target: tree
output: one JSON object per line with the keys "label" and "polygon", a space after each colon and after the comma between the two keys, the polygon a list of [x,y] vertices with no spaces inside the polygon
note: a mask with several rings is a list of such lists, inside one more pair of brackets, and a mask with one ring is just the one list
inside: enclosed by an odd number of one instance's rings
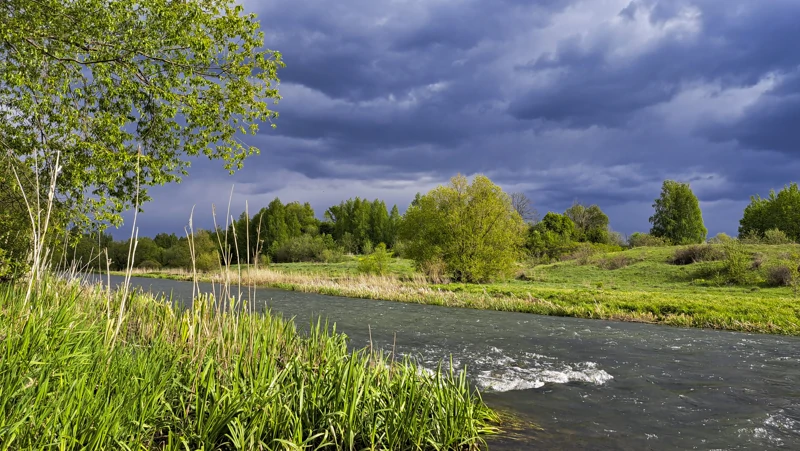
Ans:
{"label": "tree", "polygon": [[88,222],[89,217],[121,224],[120,212],[140,201],[149,199],[145,187],[180,180],[187,172],[190,156],[204,155],[211,159],[221,159],[229,172],[241,167],[243,160],[258,149],[243,144],[238,134],[256,134],[259,123],[271,121],[277,114],[270,109],[268,101],[280,99],[276,86],[278,69],[283,66],[280,53],[263,48],[263,37],[258,21],[231,0],[182,1],[174,0],[5,0],[0,8],[0,112],[0,153],[9,156],[48,183],[54,181],[54,197],[68,206],[74,222]]}
{"label": "tree", "polygon": [[393,248],[396,242],[402,218],[399,212],[397,205],[393,205],[393,206],[389,215],[389,228],[387,236],[386,243],[389,248]]}
{"label": "tree", "polygon": [[174,233],[169,234],[161,232],[156,235],[153,240],[157,245],[163,249],[168,249],[178,243],[178,236]]}
{"label": "tree", "polygon": [[452,178],[449,185],[438,187],[417,199],[406,212],[401,228],[401,237],[407,244],[406,254],[420,266],[432,261],[440,260],[445,263],[447,271],[454,280],[468,282],[484,282],[509,273],[518,257],[523,237],[524,223],[512,206],[510,197],[483,175],[476,176],[471,185],[465,176],[459,175]]}
{"label": "tree", "polygon": [[511,202],[513,207],[526,223],[531,224],[538,222],[538,213],[534,207],[531,200],[522,192],[515,192],[510,194]]}
{"label": "tree", "polygon": [[655,214],[648,219],[652,225],[650,235],[663,238],[674,244],[690,244],[703,242],[707,234],[698,200],[690,188],[689,183],[681,183],[670,180],[663,181],[661,194],[653,205]]}
{"label": "tree", "polygon": [[534,225],[529,228],[526,246],[529,251],[534,257],[552,260],[560,256],[573,250],[574,246],[573,236],[575,232],[575,224],[568,216],[552,212],[548,212],[540,222]]}
{"label": "tree", "polygon": [[566,210],[564,214],[571,219],[574,224],[575,229],[573,238],[577,241],[581,242],[604,243],[609,242],[609,217],[596,205],[586,206],[576,201],[571,207]]}
{"label": "tree", "polygon": [[777,229],[785,233],[791,240],[796,241],[800,240],[800,190],[795,182],[780,190],[777,195],[773,189],[767,198],[762,198],[757,195],[751,197],[751,202],[744,210],[742,219],[740,221],[739,236],[754,234],[763,237],[768,230]]}

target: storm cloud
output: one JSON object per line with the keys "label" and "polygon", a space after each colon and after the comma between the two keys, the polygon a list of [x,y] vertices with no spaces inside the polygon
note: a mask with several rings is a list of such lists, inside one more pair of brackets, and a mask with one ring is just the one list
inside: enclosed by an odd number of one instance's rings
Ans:
{"label": "storm cloud", "polygon": [[260,147],[262,153],[247,160],[243,170],[230,177],[219,163],[197,160],[184,183],[152,189],[154,199],[140,216],[141,234],[182,230],[192,206],[196,204],[195,223],[211,227],[211,203],[224,212],[233,186],[232,214],[237,215],[247,202],[252,213],[273,199],[310,201],[320,216],[327,207],[349,197],[379,197],[404,210],[416,192],[425,191],[457,174],[485,174],[509,191],[526,191],[540,212],[565,210],[574,200],[598,204],[610,214],[612,227],[626,233],[648,229],[651,206],[665,178],[689,182],[701,201],[709,231],[735,233],[742,210],[753,193],[765,194],[794,180],[800,168],[800,52],[794,44],[800,40],[800,2],[789,0],[755,2],[748,0],[578,0],[518,1],[437,0],[243,1],[246,10],[258,13],[268,48],[282,51],[287,67],[281,71],[279,118],[247,142]]}

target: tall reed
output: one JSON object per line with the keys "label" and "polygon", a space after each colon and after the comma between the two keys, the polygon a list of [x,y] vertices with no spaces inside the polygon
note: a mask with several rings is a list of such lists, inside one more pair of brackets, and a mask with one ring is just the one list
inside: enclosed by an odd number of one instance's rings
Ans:
{"label": "tall reed", "polygon": [[482,435],[495,432],[497,416],[483,404],[479,393],[470,388],[464,373],[438,370],[429,373],[408,359],[395,362],[389,355],[368,349],[350,352],[345,337],[326,323],[313,324],[307,336],[298,333],[293,322],[268,314],[235,313],[218,308],[210,295],[198,299],[188,310],[137,292],[112,294],[112,310],[127,302],[115,347],[104,338],[110,325],[106,318],[106,294],[99,288],[47,278],[27,303],[25,286],[0,286],[0,449],[140,449],[476,449],[485,446]]}

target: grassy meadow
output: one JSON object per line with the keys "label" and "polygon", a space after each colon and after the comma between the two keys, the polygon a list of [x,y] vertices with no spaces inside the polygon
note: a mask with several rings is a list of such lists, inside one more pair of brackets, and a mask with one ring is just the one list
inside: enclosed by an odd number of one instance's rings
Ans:
{"label": "grassy meadow", "polygon": [[[340,263],[281,263],[258,269],[236,268],[226,274],[211,272],[200,275],[203,280],[221,281],[226,278],[264,286],[334,295],[541,314],[643,322],[683,326],[778,334],[800,335],[800,295],[793,286],[770,286],[766,281],[771,267],[782,265],[800,253],[800,245],[741,245],[745,280],[735,283],[728,280],[723,244],[708,246],[713,255],[708,260],[678,264],[673,263],[676,253],[686,250],[687,246],[643,247],[618,252],[578,255],[561,262],[545,265],[520,264],[515,277],[488,284],[428,283],[423,275],[415,272],[411,260],[393,259],[385,276],[359,275],[355,257]],[[138,275],[190,280],[192,276],[187,271],[166,271],[160,272],[139,271]]]}
{"label": "grassy meadow", "polygon": [[123,299],[121,292],[109,293],[100,288],[50,279],[43,281],[27,302],[24,286],[0,284],[0,449],[63,450],[314,449],[478,449],[484,446],[483,434],[496,432],[497,415],[483,404],[479,394],[469,386],[464,373],[422,370],[414,362],[368,349],[348,352],[346,337],[319,323],[307,335],[298,333],[293,323],[272,315],[225,313],[209,298],[198,299],[190,310],[177,309],[167,301],[136,292]]}

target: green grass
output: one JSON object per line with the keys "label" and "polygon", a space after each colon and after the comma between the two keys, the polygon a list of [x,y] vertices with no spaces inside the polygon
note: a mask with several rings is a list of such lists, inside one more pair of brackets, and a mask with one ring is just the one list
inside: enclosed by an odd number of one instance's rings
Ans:
{"label": "green grass", "polygon": [[293,323],[272,315],[230,314],[215,309],[210,299],[197,300],[191,310],[182,310],[142,294],[131,295],[117,340],[111,337],[121,298],[117,293],[108,305],[102,290],[49,280],[28,304],[24,302],[24,291],[16,286],[0,285],[0,448],[40,450],[171,449],[473,449],[483,446],[483,434],[496,432],[497,415],[484,405],[479,394],[469,387],[464,374],[440,371],[427,375],[410,360],[395,361],[391,356],[369,350],[348,351],[345,337],[322,324],[313,325],[308,335],[299,335]]}
{"label": "green grass", "polygon": [[[738,285],[729,283],[723,261],[707,261],[685,265],[671,264],[672,257],[680,247],[661,247],[639,248],[614,253],[593,255],[548,265],[532,266],[520,265],[518,277],[489,284],[451,284],[433,285],[424,283],[409,260],[395,259],[391,265],[392,278],[372,278],[356,276],[355,261],[333,264],[275,264],[260,273],[245,274],[244,282],[285,289],[343,296],[551,315],[641,322],[764,333],[800,335],[800,296],[790,287],[768,287],[764,282],[765,268],[785,261],[800,253],[800,245],[744,245],[750,262],[761,261],[761,267],[747,270],[750,282]],[[152,276],[191,280],[190,275],[157,273]],[[624,260],[626,264],[615,270],[606,263],[617,259]],[[201,276],[207,280],[217,276],[208,274]]]}
{"label": "green grass", "polygon": [[[323,275],[327,277],[333,277],[354,276],[359,274],[357,267],[358,262],[356,257],[349,257],[346,261],[338,263],[281,263],[271,264],[269,268],[289,273],[315,275]],[[389,266],[389,275],[405,278],[412,277],[416,272],[412,260],[394,258]]]}

